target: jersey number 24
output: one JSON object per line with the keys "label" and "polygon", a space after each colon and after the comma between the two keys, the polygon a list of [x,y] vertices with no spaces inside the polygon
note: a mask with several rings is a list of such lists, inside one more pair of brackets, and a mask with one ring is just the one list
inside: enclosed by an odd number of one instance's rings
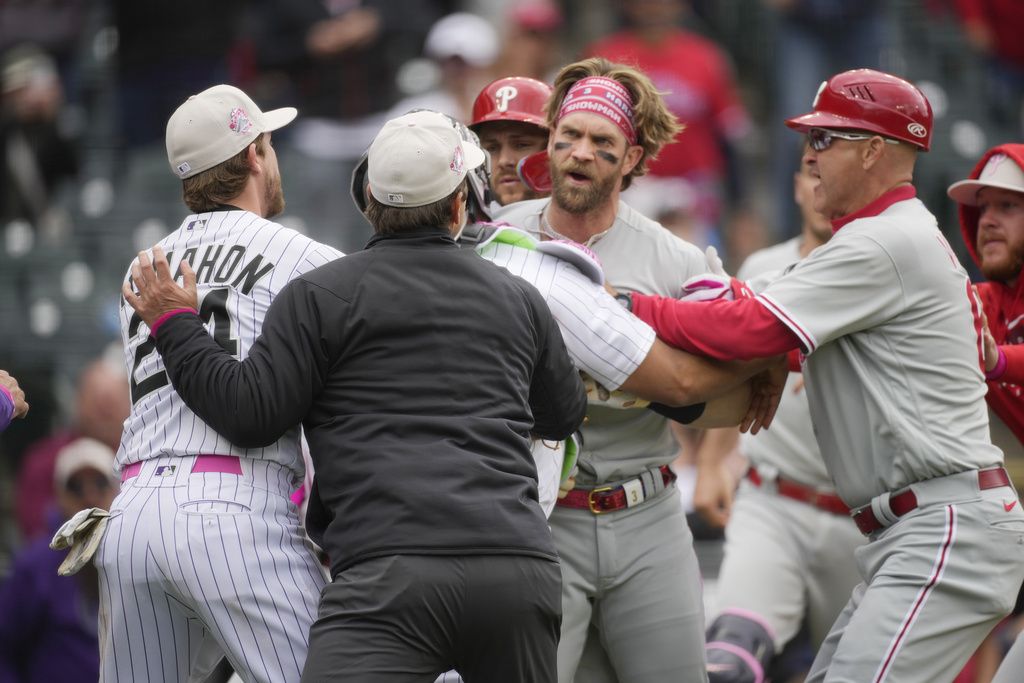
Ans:
{"label": "jersey number 24", "polygon": [[[203,298],[200,308],[199,315],[205,324],[213,323],[213,338],[228,353],[237,357],[238,349],[238,339],[231,336],[231,321],[227,308],[229,287],[220,287],[209,290]],[[139,367],[147,357],[156,352],[155,340],[148,337],[136,349],[130,381],[132,404],[136,403],[150,393],[168,384],[168,378],[165,370],[161,370],[137,382],[136,375]],[[128,334],[130,339],[138,335],[142,320],[136,313],[130,318]]]}

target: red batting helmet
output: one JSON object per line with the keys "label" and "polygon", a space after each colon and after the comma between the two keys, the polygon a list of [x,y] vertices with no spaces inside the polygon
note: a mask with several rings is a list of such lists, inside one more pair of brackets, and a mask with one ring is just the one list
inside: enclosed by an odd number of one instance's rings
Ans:
{"label": "red batting helmet", "polygon": [[815,98],[812,112],[785,121],[788,127],[803,132],[816,127],[841,130],[848,129],[867,131],[914,145],[925,151],[929,150],[932,133],[933,117],[931,105],[919,89],[909,82],[893,75],[869,69],[856,69],[837,74],[822,84]]}
{"label": "red batting helmet", "polygon": [[496,121],[513,121],[529,123],[547,130],[547,126],[544,109],[547,101],[552,93],[552,87],[535,79],[523,77],[506,77],[494,81],[485,87],[476,98],[473,106],[471,128],[485,122]]}

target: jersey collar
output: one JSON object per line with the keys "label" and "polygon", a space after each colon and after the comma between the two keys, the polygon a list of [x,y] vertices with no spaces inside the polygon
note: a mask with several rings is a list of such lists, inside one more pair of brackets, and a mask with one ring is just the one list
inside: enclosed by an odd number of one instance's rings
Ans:
{"label": "jersey collar", "polygon": [[[570,242],[576,242],[576,240],[570,238],[560,233],[551,226],[547,218],[547,208],[550,203],[550,201],[541,208],[539,215],[539,225],[538,230],[543,240],[562,240]],[[590,248],[611,231],[615,224],[614,220],[612,225],[604,231],[594,234],[581,244]],[[615,220],[618,220],[618,211],[617,211]]]}
{"label": "jersey collar", "polygon": [[847,215],[831,221],[833,234],[849,223],[856,220],[879,215],[892,205],[898,202],[908,200],[916,197],[916,190],[912,185],[906,184],[890,190],[859,210]]}

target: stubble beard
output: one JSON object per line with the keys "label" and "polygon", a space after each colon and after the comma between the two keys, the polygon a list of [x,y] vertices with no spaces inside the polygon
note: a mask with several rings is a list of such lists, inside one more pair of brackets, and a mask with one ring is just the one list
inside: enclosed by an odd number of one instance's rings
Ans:
{"label": "stubble beard", "polygon": [[267,179],[264,192],[265,204],[267,208],[265,218],[272,218],[282,214],[286,206],[280,178]]}
{"label": "stubble beard", "polygon": [[497,190],[492,187],[493,196],[496,197],[500,205],[505,206],[517,202],[541,198],[547,195],[545,193],[537,192],[523,185],[522,187],[510,192],[506,192],[502,195]]}

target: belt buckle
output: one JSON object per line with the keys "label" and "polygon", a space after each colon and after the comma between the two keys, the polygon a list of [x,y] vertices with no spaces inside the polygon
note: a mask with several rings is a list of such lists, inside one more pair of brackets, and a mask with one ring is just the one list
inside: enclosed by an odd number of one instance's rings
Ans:
{"label": "belt buckle", "polygon": [[588,507],[593,514],[598,515],[608,512],[608,510],[603,510],[596,507],[595,498],[594,499],[595,494],[604,493],[602,492],[612,491],[614,487],[608,486],[595,488],[590,490],[587,497]]}

